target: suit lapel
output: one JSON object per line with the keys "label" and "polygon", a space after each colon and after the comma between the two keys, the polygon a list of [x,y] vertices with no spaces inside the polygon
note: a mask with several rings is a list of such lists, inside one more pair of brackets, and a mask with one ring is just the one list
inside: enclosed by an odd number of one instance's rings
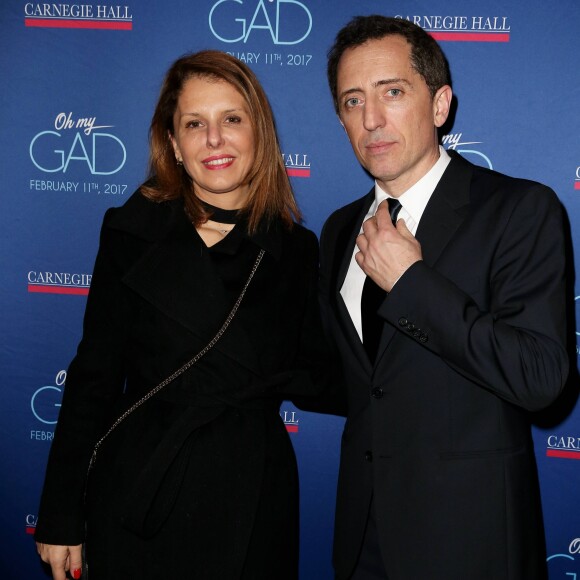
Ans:
{"label": "suit lapel", "polygon": [[[172,212],[167,234],[156,241],[125,275],[122,281],[164,314],[185,327],[204,344],[210,341],[221,327],[233,305],[228,299],[222,282],[214,268],[205,246],[185,216],[183,209]],[[241,364],[257,372],[260,368],[259,357],[252,347],[252,341],[240,322],[242,305],[239,314],[215,347]]]}
{"label": "suit lapel", "polygon": [[434,266],[438,258],[465,218],[469,203],[469,196],[472,171],[469,165],[456,155],[452,155],[452,160],[441,178],[426,207],[418,228],[416,236],[422,247],[423,259],[428,266]]}
{"label": "suit lapel", "polygon": [[347,218],[337,237],[335,260],[335,277],[333,286],[336,290],[338,296],[340,296],[340,290],[344,282],[348,270],[355,245],[356,239],[359,234],[362,223],[374,199],[374,187],[366,196],[359,200],[359,203],[354,205],[351,213]]}
{"label": "suit lapel", "polygon": [[[469,165],[465,161],[451,150],[452,159],[435,189],[425,209],[416,233],[416,237],[420,243],[424,262],[430,267],[434,267],[439,257],[465,218],[469,204],[469,196],[472,171]],[[380,362],[397,330],[394,326],[385,324],[379,346],[379,354],[376,359],[375,368]]]}
{"label": "suit lapel", "polygon": [[374,199],[374,186],[369,193],[352,206],[352,211],[346,217],[338,234],[335,249],[331,286],[332,296],[339,321],[356,357],[365,368],[370,369],[370,364],[362,343],[353,323],[343,298],[340,292],[348,271],[358,234],[365,216]]}

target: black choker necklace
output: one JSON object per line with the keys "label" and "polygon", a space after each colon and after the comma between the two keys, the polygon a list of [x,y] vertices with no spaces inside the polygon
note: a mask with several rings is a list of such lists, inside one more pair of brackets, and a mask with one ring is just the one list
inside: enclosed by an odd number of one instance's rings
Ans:
{"label": "black choker necklace", "polygon": [[200,200],[205,210],[211,214],[210,219],[215,222],[229,224],[236,224],[239,220],[239,214],[238,216],[239,209],[228,210],[220,208],[213,206],[202,200]]}

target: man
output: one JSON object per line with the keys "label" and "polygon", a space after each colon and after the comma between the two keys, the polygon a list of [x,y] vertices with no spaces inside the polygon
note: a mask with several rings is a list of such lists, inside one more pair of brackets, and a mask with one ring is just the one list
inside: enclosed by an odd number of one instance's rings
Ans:
{"label": "man", "polygon": [[[337,112],[359,162],[375,177],[375,187],[365,196],[335,212],[326,222],[321,238],[321,285],[325,320],[342,358],[348,394],[348,415],[343,436],[337,502],[334,560],[337,579],[442,580],[528,580],[546,577],[544,539],[535,460],[528,412],[546,407],[558,396],[566,379],[568,362],[565,347],[563,211],[553,191],[537,183],[516,179],[473,165],[438,145],[438,130],[448,118],[452,95],[447,62],[435,40],[409,21],[375,16],[357,17],[340,31],[329,54],[328,77]],[[373,291],[379,299],[363,316]],[[376,343],[372,344],[373,322],[378,324]],[[396,226],[392,224],[386,198],[394,218],[398,210]]]}

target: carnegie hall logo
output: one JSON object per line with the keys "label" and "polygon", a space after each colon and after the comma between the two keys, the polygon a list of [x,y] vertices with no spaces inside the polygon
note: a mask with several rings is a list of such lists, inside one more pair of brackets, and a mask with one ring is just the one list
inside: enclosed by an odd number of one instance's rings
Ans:
{"label": "carnegie hall logo", "polygon": [[37,521],[38,518],[36,514],[26,514],[25,519],[25,533],[31,535],[35,533]]}
{"label": "carnegie hall logo", "polygon": [[297,433],[299,429],[299,419],[296,411],[281,410],[280,415],[286,427],[286,428],[289,433]]}
{"label": "carnegie hall logo", "polygon": [[132,30],[133,17],[131,8],[127,5],[64,3],[26,2],[24,6],[24,18],[26,27],[57,28],[95,29],[112,30]]}
{"label": "carnegie hall logo", "polygon": [[481,147],[482,143],[481,141],[473,141],[463,136],[463,133],[450,133],[442,137],[441,144],[447,149],[451,149],[456,151],[464,157],[475,164],[492,169],[494,168],[491,160],[488,155],[485,154]]}
{"label": "carnegie hall logo", "polygon": [[556,434],[548,436],[547,443],[546,456],[550,457],[580,460],[580,437],[555,435]]}
{"label": "carnegie hall logo", "polygon": [[91,274],[81,273],[55,272],[32,270],[27,273],[27,284],[29,293],[69,294],[80,295],[88,295],[92,276]]}
{"label": "carnegie hall logo", "polygon": [[500,15],[422,15],[396,15],[397,18],[406,19],[418,25],[431,34],[436,40],[441,41],[486,42],[509,42],[510,38],[511,28],[508,17]]}
{"label": "carnegie hall logo", "polygon": [[309,178],[311,175],[311,165],[307,154],[301,153],[283,153],[282,155],[287,175],[291,177]]}

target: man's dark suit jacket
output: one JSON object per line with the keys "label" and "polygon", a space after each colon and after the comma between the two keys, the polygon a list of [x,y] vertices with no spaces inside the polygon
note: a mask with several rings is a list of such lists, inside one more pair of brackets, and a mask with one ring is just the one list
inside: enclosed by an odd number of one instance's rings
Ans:
{"label": "man's dark suit jacket", "polygon": [[348,415],[342,440],[335,533],[334,564],[339,580],[348,578],[357,560],[373,495],[381,549],[389,580],[477,580],[532,579],[545,577],[545,550],[537,474],[528,412],[546,407],[558,396],[567,377],[568,362],[565,347],[565,258],[562,209],[553,191],[537,183],[511,178],[474,165],[452,152],[452,159],[424,212],[416,234],[424,256],[403,275],[377,311],[385,323],[376,363],[370,364],[340,294],[361,222],[374,198],[374,191],[334,213],[325,224],[321,240],[321,286],[325,320],[344,363],[348,396]]}

